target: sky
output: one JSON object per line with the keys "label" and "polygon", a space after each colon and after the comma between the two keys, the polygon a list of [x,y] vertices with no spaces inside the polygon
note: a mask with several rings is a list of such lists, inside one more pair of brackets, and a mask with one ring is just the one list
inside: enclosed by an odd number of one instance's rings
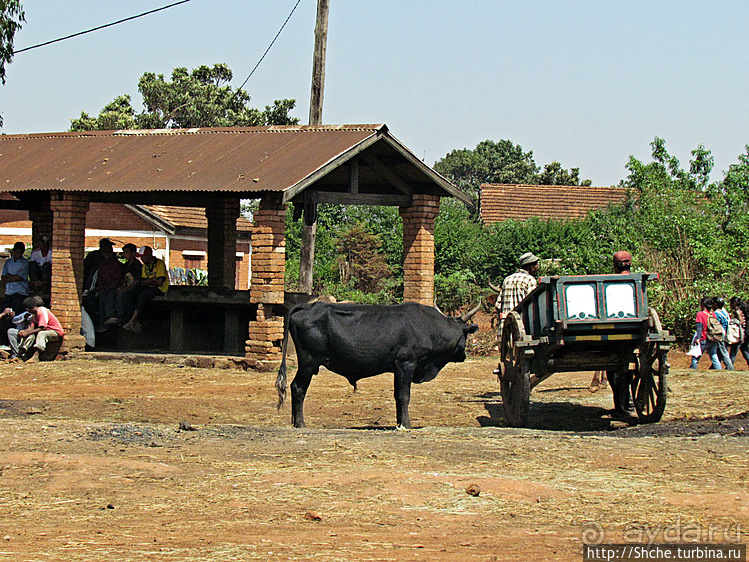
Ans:
{"label": "sky", "polygon": [[[393,134],[430,166],[454,149],[474,148],[480,141],[508,139],[532,152],[538,166],[557,160],[566,168],[575,167],[595,185],[614,185],[626,177],[628,157],[650,160],[650,144],[656,136],[666,139],[666,148],[687,167],[693,149],[702,143],[716,159],[712,180],[719,180],[749,142],[749,1],[689,0],[330,0],[323,120],[325,124],[385,123]],[[6,70],[7,83],[0,87],[0,104],[5,134],[66,131],[83,110],[94,116],[118,95],[131,94],[137,111],[141,109],[137,81],[145,71],[170,76],[173,68],[227,63],[234,73],[233,87],[239,87],[253,69],[298,0],[192,0],[186,4],[76,38],[17,54]],[[296,98],[298,107],[291,113],[304,124],[308,119],[317,0],[302,0],[275,44],[245,87],[257,108],[283,98]],[[27,18],[15,41],[16,50],[167,5],[173,0],[22,0]]]}

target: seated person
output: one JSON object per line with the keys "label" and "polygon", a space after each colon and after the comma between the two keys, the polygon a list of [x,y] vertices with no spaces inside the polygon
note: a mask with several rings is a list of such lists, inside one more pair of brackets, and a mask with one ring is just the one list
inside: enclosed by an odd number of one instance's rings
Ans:
{"label": "seated person", "polygon": [[[84,278],[83,287],[83,304],[94,322],[98,324],[99,303],[96,294],[96,284],[98,273],[98,268],[103,258],[103,254],[108,250],[112,250],[114,244],[109,238],[103,238],[99,240],[99,249],[89,252],[84,259],[83,268],[83,274]],[[100,320],[104,322],[106,318]]]}
{"label": "seated person", "polygon": [[124,267],[113,251],[111,246],[106,246],[101,249],[101,261],[98,268],[95,292],[99,300],[98,319],[97,331],[104,331],[114,325],[119,323],[116,311],[117,294],[118,290],[122,285],[124,280]]}
{"label": "seated person", "polygon": [[132,316],[135,309],[138,290],[142,273],[142,264],[136,257],[137,247],[131,243],[126,243],[122,249],[122,255],[125,261],[124,266],[125,275],[124,282],[117,292],[117,300],[116,305],[117,315],[120,321],[124,321]]}
{"label": "seated person", "polygon": [[156,295],[165,295],[169,287],[169,280],[168,273],[164,261],[154,256],[152,248],[148,246],[142,246],[138,251],[136,255],[141,259],[143,264],[139,290],[136,304],[136,308],[131,318],[123,327],[125,329],[135,333],[140,333],[143,329],[138,319],[147,306]]}
{"label": "seated person", "polygon": [[37,250],[32,251],[29,261],[29,279],[31,287],[35,292],[40,294],[49,295],[51,286],[52,266],[52,251],[50,247],[49,237],[43,234],[40,238],[40,244]]}
{"label": "seated person", "polygon": [[5,297],[2,308],[12,308],[17,315],[24,311],[23,302],[28,295],[29,284],[28,280],[29,268],[29,261],[23,257],[25,250],[25,244],[19,241],[15,243],[10,256],[4,263],[2,271],[2,280],[6,282]]}
{"label": "seated person", "polygon": [[24,308],[31,315],[28,319],[28,327],[23,329],[13,328],[8,329],[8,337],[13,354],[23,359],[30,353],[26,361],[31,362],[39,361],[39,354],[46,350],[48,342],[61,340],[64,336],[64,331],[59,321],[50,310],[41,305],[41,297],[29,297],[23,301]]}

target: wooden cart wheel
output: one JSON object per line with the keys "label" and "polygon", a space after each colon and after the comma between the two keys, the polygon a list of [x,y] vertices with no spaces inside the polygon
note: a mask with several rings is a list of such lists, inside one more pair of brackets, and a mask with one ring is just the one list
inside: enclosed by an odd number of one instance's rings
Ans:
{"label": "wooden cart wheel", "polygon": [[524,339],[525,331],[520,315],[514,310],[507,315],[504,321],[500,346],[500,361],[502,365],[500,383],[506,422],[513,427],[523,427],[527,425],[529,417],[530,397],[530,367],[522,352],[516,344]]}
{"label": "wooden cart wheel", "polygon": [[[633,395],[635,408],[639,420],[644,423],[659,422],[665,409],[668,389],[667,384],[668,365],[667,360],[667,351],[662,351],[659,342],[648,342],[641,347],[639,357],[639,367],[633,383]],[[660,321],[657,312],[650,307],[649,311],[650,321],[650,334],[657,334],[662,337],[663,333]]]}

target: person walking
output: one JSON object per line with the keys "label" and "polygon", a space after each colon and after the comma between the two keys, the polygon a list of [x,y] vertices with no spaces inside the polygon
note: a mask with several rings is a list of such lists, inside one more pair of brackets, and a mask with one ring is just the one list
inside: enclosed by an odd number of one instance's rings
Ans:
{"label": "person walking", "polygon": [[[713,312],[723,328],[724,334],[728,335],[730,320],[730,315],[724,308],[725,303],[723,297],[713,297]],[[717,342],[717,353],[720,360],[727,370],[733,370],[734,368],[727,346],[726,337]]]}
{"label": "person walking", "polygon": [[729,356],[734,366],[738,352],[740,351],[749,368],[749,343],[746,332],[747,324],[747,316],[749,316],[749,307],[743,300],[736,296],[730,298],[729,305],[735,321],[739,324],[737,341],[729,343]]}
{"label": "person walking", "polygon": [[692,357],[690,369],[697,369],[699,362],[701,356],[707,354],[712,364],[712,368],[718,370],[722,369],[717,352],[717,342],[713,341],[708,338],[708,332],[709,322],[711,317],[715,318],[713,311],[712,313],[713,301],[711,297],[703,297],[700,304],[701,309],[696,316],[696,330],[692,340],[692,346],[699,344],[701,352],[700,356]]}

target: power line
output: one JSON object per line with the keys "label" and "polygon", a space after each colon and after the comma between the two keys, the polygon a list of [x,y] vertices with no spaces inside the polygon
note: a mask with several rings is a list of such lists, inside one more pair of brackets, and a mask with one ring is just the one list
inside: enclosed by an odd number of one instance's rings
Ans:
{"label": "power line", "polygon": [[254,73],[262,62],[280,35],[286,25],[292,16],[299,4],[300,4],[301,0],[297,0],[297,1],[293,8],[274,38],[257,63],[248,76],[237,90],[241,90],[249,80]]}
{"label": "power line", "polygon": [[117,21],[63,37],[14,51],[14,54],[18,54],[26,51],[62,41],[112,26],[158,12],[190,1],[192,0],[181,0],[171,4],[133,16],[122,19]]}

